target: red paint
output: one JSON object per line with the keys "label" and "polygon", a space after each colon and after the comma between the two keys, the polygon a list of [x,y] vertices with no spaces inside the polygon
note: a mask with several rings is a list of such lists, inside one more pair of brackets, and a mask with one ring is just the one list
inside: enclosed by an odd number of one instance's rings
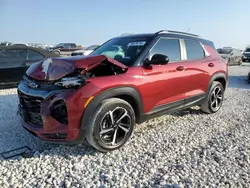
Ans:
{"label": "red paint", "polygon": [[[56,94],[52,100],[63,99],[67,102],[68,116],[68,125],[63,125],[58,122],[49,116],[49,106],[52,101],[42,102],[47,104],[42,106],[41,113],[44,123],[44,129],[36,129],[32,126],[23,122],[22,123],[26,128],[34,132],[41,137],[45,139],[43,136],[44,133],[67,133],[68,135],[67,140],[73,140],[77,138],[81,122],[81,119],[84,112],[84,105],[88,98],[92,96],[96,96],[105,90],[118,86],[131,86],[137,89],[141,96],[144,108],[142,112],[146,113],[153,109],[156,106],[176,101],[197,95],[198,94],[205,94],[212,75],[219,72],[225,73],[227,76],[227,66],[225,61],[221,59],[213,49],[208,46],[204,46],[209,56],[203,60],[199,61],[190,61],[170,63],[166,65],[152,65],[152,69],[146,69],[141,66],[133,67],[128,68],[122,64],[114,60],[101,55],[99,56],[93,56],[69,58],[68,60],[62,61],[67,67],[70,72],[73,68],[72,67],[76,68],[87,68],[92,65],[92,68],[96,66],[100,63],[106,60],[125,69],[129,69],[125,73],[117,75],[98,77],[88,79],[89,83],[74,92],[67,92]],[[35,65],[27,72],[32,78],[40,79],[44,76],[41,72],[41,62]],[[67,73],[62,71],[62,73],[57,73],[57,78],[62,77]],[[215,66],[209,66],[212,62]],[[69,61],[72,63],[70,67]],[[95,66],[91,64],[96,63]]]}

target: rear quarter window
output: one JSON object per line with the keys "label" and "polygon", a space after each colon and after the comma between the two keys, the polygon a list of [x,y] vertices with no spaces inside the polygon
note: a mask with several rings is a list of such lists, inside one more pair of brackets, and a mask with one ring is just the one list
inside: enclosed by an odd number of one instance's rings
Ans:
{"label": "rear quarter window", "polygon": [[187,60],[196,60],[203,59],[205,57],[205,53],[203,48],[199,42],[195,40],[184,40],[185,43],[187,56]]}

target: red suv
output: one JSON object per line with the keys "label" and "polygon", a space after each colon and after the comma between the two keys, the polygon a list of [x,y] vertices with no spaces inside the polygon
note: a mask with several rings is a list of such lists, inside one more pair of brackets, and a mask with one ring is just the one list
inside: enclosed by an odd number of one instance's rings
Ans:
{"label": "red suv", "polygon": [[180,110],[196,105],[201,106],[201,110],[207,113],[215,113],[221,108],[224,94],[228,80],[227,62],[219,56],[212,42],[193,34],[174,31],[163,30],[158,32],[149,34],[127,35],[114,38],[105,43],[88,56],[62,57],[51,58],[32,64],[18,87],[19,105],[18,112],[22,126],[45,141],[60,143],[80,143],[86,138],[89,143],[99,151],[106,152],[117,149],[124,145],[131,136],[136,124],[166,113]]}

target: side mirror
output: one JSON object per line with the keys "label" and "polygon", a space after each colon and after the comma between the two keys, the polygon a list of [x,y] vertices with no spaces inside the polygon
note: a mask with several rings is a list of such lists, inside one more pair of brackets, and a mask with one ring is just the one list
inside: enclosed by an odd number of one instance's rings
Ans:
{"label": "side mirror", "polygon": [[158,65],[164,65],[168,63],[169,61],[169,60],[168,56],[161,54],[154,54],[150,61],[149,59],[144,60],[143,64],[145,68],[147,68],[151,69],[153,64]]}

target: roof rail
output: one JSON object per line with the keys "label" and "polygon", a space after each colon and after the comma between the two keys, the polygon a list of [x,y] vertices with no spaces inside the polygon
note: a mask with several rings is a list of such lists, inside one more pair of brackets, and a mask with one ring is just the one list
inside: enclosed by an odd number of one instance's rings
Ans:
{"label": "roof rail", "polygon": [[156,34],[165,33],[163,32],[168,33],[178,34],[192,36],[197,37],[201,37],[198,35],[185,32],[176,31],[170,30],[161,30],[155,33]]}

